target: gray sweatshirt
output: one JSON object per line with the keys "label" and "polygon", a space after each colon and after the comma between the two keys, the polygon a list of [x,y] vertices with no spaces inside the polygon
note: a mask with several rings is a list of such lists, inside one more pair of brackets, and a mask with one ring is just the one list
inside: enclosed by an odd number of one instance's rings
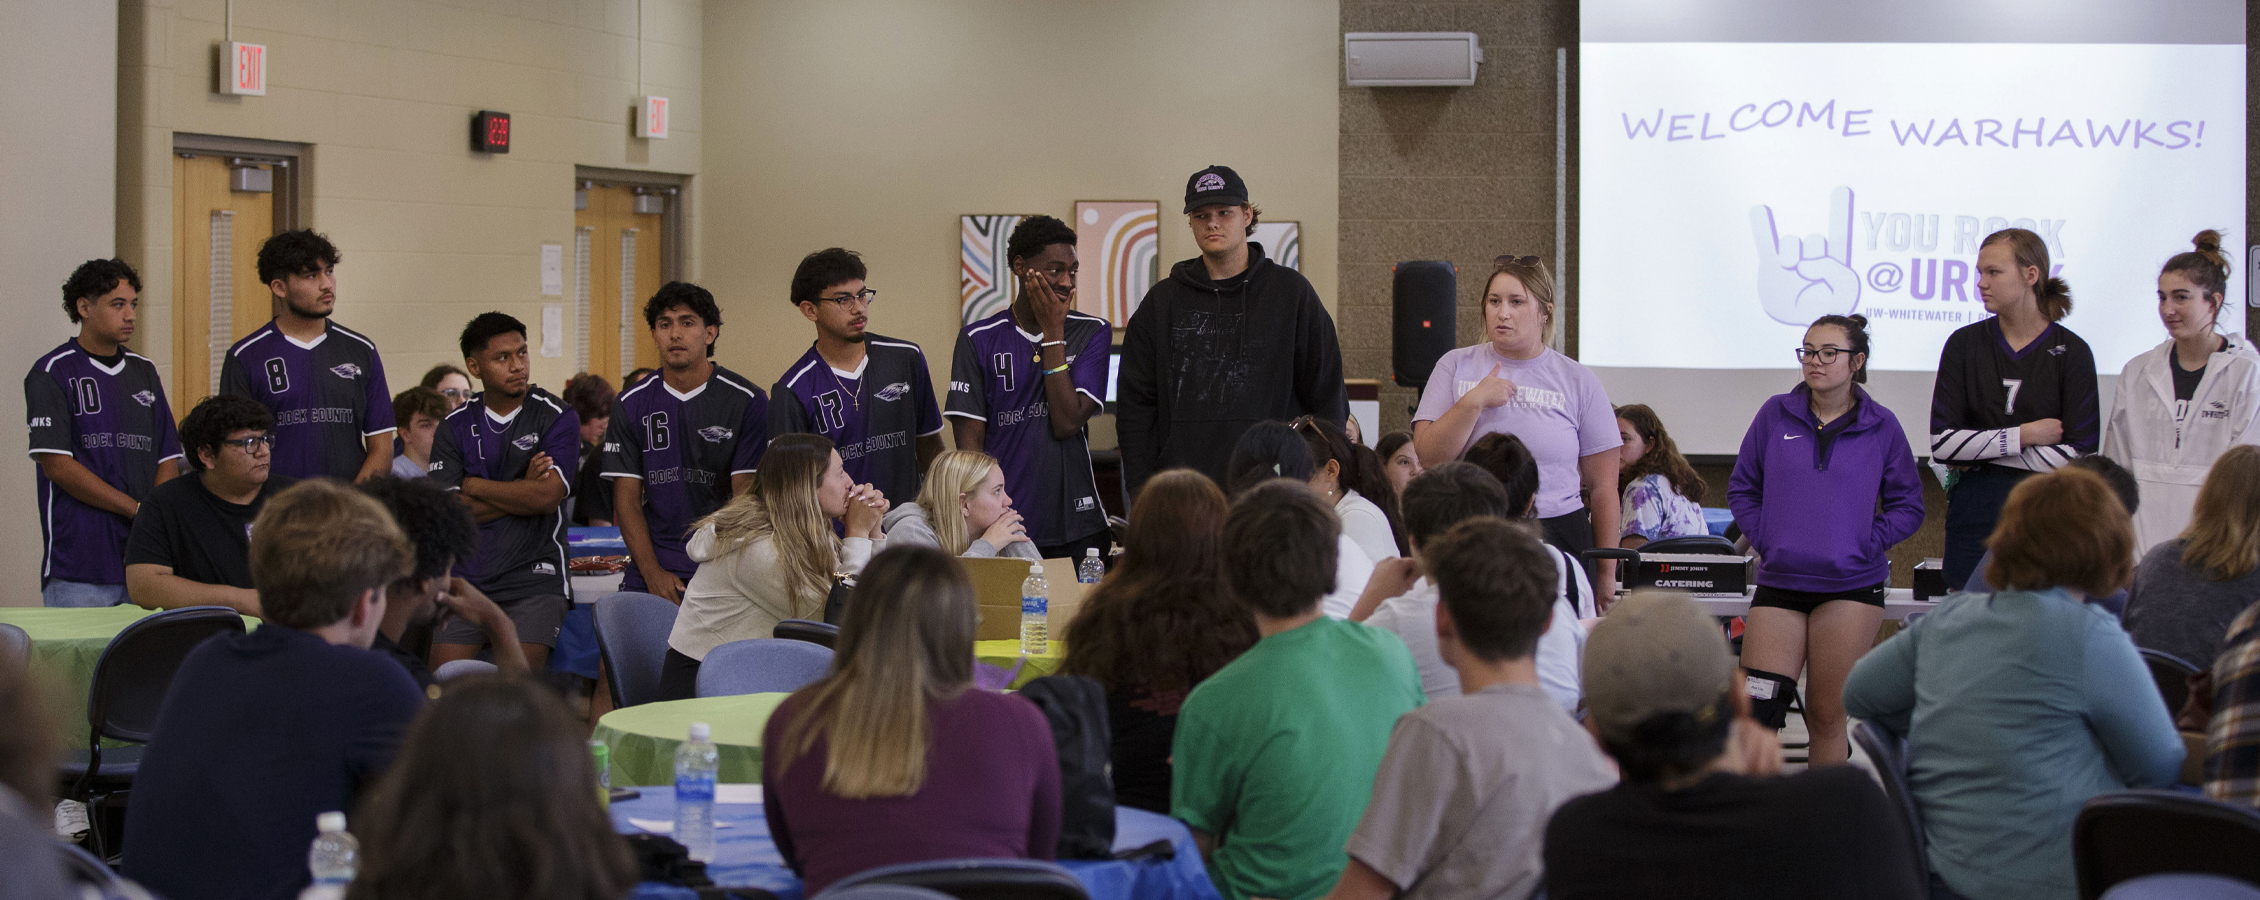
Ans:
{"label": "gray sweatshirt", "polygon": [[[888,546],[918,546],[940,548],[940,543],[923,509],[914,501],[891,508],[882,521],[882,531],[886,535]],[[1012,542],[1000,550],[984,539],[976,537],[960,556],[971,558],[992,558],[1000,556],[1022,558],[1034,562],[1041,562],[1040,553],[1032,543],[1024,540]]]}
{"label": "gray sweatshirt", "polygon": [[2182,558],[2186,542],[2178,538],[2157,545],[2139,562],[2122,621],[2137,646],[2172,653],[2204,670],[2211,667],[2222,650],[2230,623],[2260,596],[2260,570],[2228,581],[2216,581],[2184,565]]}

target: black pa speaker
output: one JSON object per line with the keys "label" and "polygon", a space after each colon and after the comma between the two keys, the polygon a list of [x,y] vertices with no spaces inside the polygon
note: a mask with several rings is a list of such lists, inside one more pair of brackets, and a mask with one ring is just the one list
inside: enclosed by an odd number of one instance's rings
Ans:
{"label": "black pa speaker", "polygon": [[1398,385],[1419,389],[1423,387],[1440,357],[1456,344],[1456,268],[1447,261],[1408,261],[1396,264],[1393,269],[1393,341],[1392,364],[1394,380]]}

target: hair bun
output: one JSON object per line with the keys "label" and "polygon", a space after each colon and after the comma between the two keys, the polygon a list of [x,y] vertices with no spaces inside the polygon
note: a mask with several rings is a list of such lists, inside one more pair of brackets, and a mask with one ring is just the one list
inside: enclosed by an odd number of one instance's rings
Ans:
{"label": "hair bun", "polygon": [[1868,327],[1869,321],[1864,315],[1855,313],[1847,317],[1855,326],[1864,331]]}
{"label": "hair bun", "polygon": [[2194,248],[2202,253],[2215,254],[2221,250],[2222,234],[2217,230],[2207,229],[2198,233],[2193,239]]}

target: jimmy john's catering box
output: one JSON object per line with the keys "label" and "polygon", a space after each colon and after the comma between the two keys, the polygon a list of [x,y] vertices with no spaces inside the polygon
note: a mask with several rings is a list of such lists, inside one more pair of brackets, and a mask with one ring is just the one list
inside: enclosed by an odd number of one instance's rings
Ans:
{"label": "jimmy john's catering box", "polygon": [[1640,554],[1636,572],[1626,581],[1629,588],[1652,587],[1704,594],[1743,595],[1748,584],[1749,557],[1727,554]]}

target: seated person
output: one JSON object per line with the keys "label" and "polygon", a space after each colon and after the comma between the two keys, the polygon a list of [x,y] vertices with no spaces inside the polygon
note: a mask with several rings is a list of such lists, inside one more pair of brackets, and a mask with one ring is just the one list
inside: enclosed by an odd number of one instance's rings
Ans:
{"label": "seated person", "polygon": [[602,375],[584,372],[571,377],[560,398],[577,413],[580,423],[580,469],[575,476],[571,493],[572,521],[577,526],[610,527],[615,524],[611,506],[613,489],[602,476],[604,457],[603,446],[617,395]]}
{"label": "seated person", "polygon": [[1457,673],[1461,689],[1401,717],[1394,728],[1363,818],[1348,842],[1349,862],[1328,900],[1386,900],[1394,896],[1429,898],[1527,898],[1540,887],[1542,837],[1547,821],[1564,801],[1613,786],[1616,777],[1590,739],[1539,683],[1535,653],[1555,605],[1554,556],[1530,528],[1489,516],[1466,521],[1423,542],[1422,556],[1434,564],[1442,603],[1433,620],[1442,654]]}
{"label": "seated person", "polygon": [[1040,562],[1042,556],[1027,536],[1021,514],[1012,508],[1012,498],[1007,495],[1003,471],[995,458],[977,451],[952,450],[940,454],[931,462],[917,501],[892,507],[881,525],[890,546],[936,547],[963,557],[990,558],[1005,556]]}
{"label": "seated person", "polygon": [[273,498],[253,525],[249,562],[267,621],[247,634],[210,639],[191,651],[177,671],[138,770],[125,825],[125,873],[171,900],[290,900],[310,883],[306,851],[316,835],[316,816],[325,811],[351,811],[356,797],[382,774],[423,697],[408,674],[388,656],[369,650],[384,612],[386,586],[410,572],[410,546],[381,504],[343,484],[323,479],[303,482]]}
{"label": "seated person", "polygon": [[[1532,498],[1529,508],[1519,510],[1514,516],[1536,520],[1536,499],[1539,489],[1539,468],[1535,457],[1518,436],[1504,432],[1494,432],[1477,439],[1463,455],[1462,459],[1489,472],[1505,486],[1510,499],[1528,496]],[[1557,558],[1568,563],[1561,575],[1562,589],[1577,617],[1585,620],[1598,616],[1602,598],[1597,598],[1592,588],[1590,569],[1568,551],[1548,538],[1549,545],[1560,551]],[[1548,668],[1542,663],[1542,675]]]}
{"label": "seated person", "polygon": [[2230,448],[2215,461],[2197,495],[2188,527],[2175,539],[2159,543],[2138,564],[2123,614],[2124,623],[2136,646],[2170,653],[2202,669],[2211,667],[2221,652],[2231,623],[2260,597],[2260,446],[2246,444]]}
{"label": "seated person", "polygon": [[[1527,520],[1536,500],[1537,466],[1527,451],[1521,451],[1522,473],[1511,490],[1476,465],[1456,460],[1426,471],[1407,486],[1405,506],[1408,528],[1414,535],[1414,559],[1387,561],[1378,566],[1350,619],[1394,632],[1405,642],[1421,672],[1424,692],[1431,700],[1460,694],[1457,671],[1441,657],[1436,628],[1437,589],[1420,558],[1420,547],[1466,519],[1485,516]],[[1542,687],[1573,717],[1580,709],[1580,659],[1587,632],[1577,617],[1578,599],[1591,596],[1582,568],[1560,550],[1547,543],[1545,552],[1555,585],[1551,619],[1536,649],[1536,665]],[[1510,435],[1502,435],[1519,449],[1520,442]]]}
{"label": "seated person", "polygon": [[1313,473],[1308,483],[1323,498],[1333,505],[1345,533],[1374,562],[1408,555],[1410,549],[1394,503],[1382,505],[1391,498],[1391,488],[1377,456],[1357,445],[1332,421],[1306,415],[1291,425],[1304,440],[1313,460]]}
{"label": "seated person", "polygon": [[1627,596],[1594,628],[1584,660],[1588,728],[1617,763],[1624,781],[1612,789],[1568,801],[1555,813],[1544,834],[1545,892],[1550,899],[1702,897],[1744,900],[1807,900],[1818,897],[1911,900],[1925,896],[1916,876],[1914,851],[1899,811],[1867,773],[1836,765],[1782,777],[1780,748],[1773,733],[1751,719],[1743,679],[1716,621],[1679,593],[1643,590]]}
{"label": "seated person", "polygon": [[2100,793],[2174,785],[2185,756],[2184,745],[2134,644],[2110,614],[2086,600],[2120,591],[2131,577],[2133,537],[2131,518],[2103,478],[2083,468],[2068,467],[2028,478],[2012,489],[1990,538],[1986,580],[2002,588],[1995,593],[1957,593],[1866,655],[1854,667],[1843,690],[1846,711],[1908,738],[1908,780],[1924,821],[1931,870],[1944,889],[1939,897],[2004,898],[2076,896],[2070,829],[2083,803]]}
{"label": "seated person", "polygon": [[[783,434],[770,443],[750,489],[697,525],[686,549],[699,568],[685,588],[680,610],[671,629],[659,690],[663,700],[694,697],[698,666],[712,648],[731,641],[770,637],[782,619],[821,619],[836,572],[856,573],[886,541],[879,527],[888,504],[874,487],[853,484],[831,442],[819,434]],[[833,522],[844,522],[846,539],[835,536]]]}
{"label": "seated person", "polygon": [[462,578],[451,577],[452,567],[474,551],[477,529],[469,510],[448,491],[429,479],[385,476],[361,483],[356,488],[384,505],[413,547],[413,571],[388,586],[385,612],[371,647],[398,660],[428,697],[436,697],[435,679],[427,657],[399,644],[411,632],[430,635],[437,614],[464,617],[489,635],[497,668],[526,672],[529,663],[515,638],[515,625],[501,608]]}
{"label": "seated person", "polygon": [[1241,493],[1228,514],[1223,533],[1224,573],[1232,594],[1252,610],[1260,641],[1193,689],[1180,710],[1173,746],[1172,814],[1190,825],[1206,859],[1211,880],[1225,899],[1318,897],[1339,878],[1347,859],[1343,848],[1363,812],[1393,724],[1424,701],[1417,670],[1402,642],[1386,631],[1325,617],[1319,602],[1330,591],[1341,537],[1339,520],[1299,473],[1257,484]]}
{"label": "seated person", "polygon": [[1111,772],[1117,803],[1168,815],[1172,774],[1170,752],[1180,708],[1191,689],[1253,645],[1258,637],[1252,616],[1230,596],[1222,578],[1221,541],[1228,503],[1213,481],[1193,469],[1170,469],[1148,479],[1131,509],[1122,558],[1104,580],[1092,588],[1064,633],[1067,654],[1060,671],[1092,678],[1106,688],[1111,741]]}
{"label": "seated person", "polygon": [[[970,580],[952,558],[933,548],[909,547],[882,552],[865,570],[846,610],[830,675],[789,696],[768,718],[762,740],[765,814],[778,851],[812,896],[841,878],[875,867],[928,860],[979,857],[1052,859],[1059,839],[1062,810],[1060,771],[1051,727],[1034,704],[1016,695],[975,689],[972,678],[977,604]],[[774,444],[761,470],[765,476],[776,459]]]}
{"label": "seated person", "polygon": [[2237,617],[2227,630],[2225,647],[2209,671],[2214,691],[2212,711],[2204,739],[2205,753],[2202,782],[2205,795],[2211,799],[2260,807],[2260,604],[2253,604]]}
{"label": "seated person", "polygon": [[395,396],[392,402],[399,435],[390,472],[397,477],[411,479],[425,477],[430,470],[434,440],[441,424],[451,410],[447,400],[436,391],[419,386],[408,388]]}
{"label": "seated person", "polygon": [[219,394],[199,402],[180,423],[180,437],[193,471],[154,488],[135,519],[125,553],[128,593],[135,604],[152,610],[208,605],[230,606],[247,615],[264,618],[248,561],[250,528],[267,499],[295,483],[285,476],[270,477],[273,418],[267,407],[246,397]]}
{"label": "seated person", "polygon": [[[1267,421],[1251,425],[1242,435],[1227,464],[1228,482],[1224,487],[1234,498],[1263,481],[1284,477],[1309,484],[1317,468],[1305,439],[1286,423]],[[1321,600],[1321,612],[1332,619],[1348,619],[1363,589],[1375,572],[1375,561],[1346,532],[1337,538],[1334,586]]]}
{"label": "seated person", "polygon": [[445,696],[428,705],[409,730],[390,771],[376,784],[351,827],[363,851],[349,895],[356,900],[418,900],[479,897],[494,900],[611,900],[628,897],[639,879],[635,859],[591,789],[598,779],[587,746],[587,727],[546,686],[527,678],[482,675],[451,683]]}
{"label": "seated person", "polygon": [[1677,447],[1657,414],[1644,403],[1616,407],[1616,421],[1623,444],[1619,449],[1621,548],[1633,549],[1653,540],[1708,535],[1709,530],[1700,505],[1708,486]]}
{"label": "seated person", "polygon": [[[2130,471],[2106,456],[2090,455],[2076,458],[2065,467],[2085,469],[2101,477],[2131,517],[2139,508],[2139,482]],[[2001,586],[1988,580],[1991,566],[1992,551],[1988,548],[1962,589],[1971,592],[1990,592],[1999,590]],[[2122,616],[2128,603],[2130,590],[2124,588],[2103,596],[2088,598],[2086,602],[2103,609],[2115,616]],[[2192,660],[2196,665],[2203,666],[2205,662]]]}

